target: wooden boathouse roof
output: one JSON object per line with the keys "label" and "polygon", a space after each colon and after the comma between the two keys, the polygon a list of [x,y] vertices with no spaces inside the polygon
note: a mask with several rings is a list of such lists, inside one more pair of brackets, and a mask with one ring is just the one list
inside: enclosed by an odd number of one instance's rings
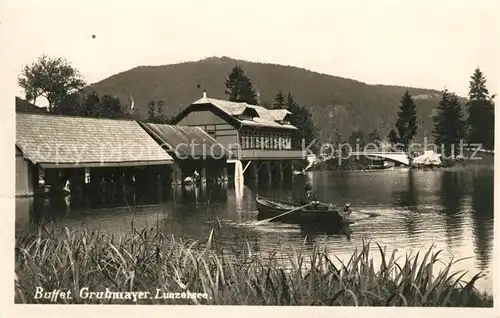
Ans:
{"label": "wooden boathouse roof", "polygon": [[121,166],[137,166],[167,164],[173,163],[173,158],[135,121],[68,116],[64,115],[16,113],[16,145],[27,159],[46,168],[106,167]]}
{"label": "wooden boathouse roof", "polygon": [[[192,111],[203,108],[210,105],[227,116],[230,117],[232,122],[235,122],[243,126],[267,127],[274,128],[292,130],[297,130],[296,127],[284,121],[286,117],[292,113],[286,109],[269,110],[262,106],[252,105],[242,102],[234,102],[223,100],[204,97],[190,104],[173,118],[173,122],[176,123],[186,116]],[[241,117],[243,115],[246,117]]]}
{"label": "wooden boathouse roof", "polygon": [[141,126],[170,153],[176,157],[187,158],[192,158],[196,156],[197,158],[202,159],[208,158],[211,156],[220,159],[229,157],[229,152],[211,136],[202,129],[198,127],[172,125],[148,123],[140,122]]}

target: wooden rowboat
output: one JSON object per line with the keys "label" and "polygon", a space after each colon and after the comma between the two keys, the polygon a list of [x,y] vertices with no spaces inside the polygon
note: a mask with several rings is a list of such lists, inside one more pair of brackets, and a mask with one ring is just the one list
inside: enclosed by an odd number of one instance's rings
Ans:
{"label": "wooden rowboat", "polygon": [[[349,219],[343,217],[338,209],[332,209],[331,207],[323,205],[316,206],[310,206],[284,215],[271,221],[278,221],[286,223],[303,224],[313,224],[311,223],[325,224],[329,226],[335,225],[340,226],[347,224],[352,223]],[[258,214],[258,219],[261,220],[274,217],[284,213],[300,206],[300,205],[287,202],[272,200],[258,196],[256,198]]]}

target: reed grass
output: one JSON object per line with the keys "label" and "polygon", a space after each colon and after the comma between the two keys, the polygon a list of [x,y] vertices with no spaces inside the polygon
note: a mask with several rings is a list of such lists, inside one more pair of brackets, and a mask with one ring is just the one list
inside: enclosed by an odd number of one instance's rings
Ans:
{"label": "reed grass", "polygon": [[[348,262],[342,262],[317,245],[312,251],[303,249],[290,249],[287,253],[291,266],[286,267],[275,257],[261,257],[252,252],[247,244],[248,252],[235,254],[217,248],[216,228],[205,241],[187,241],[164,234],[156,228],[133,229],[119,237],[84,228],[71,231],[48,226],[39,226],[36,231],[16,233],[15,264],[15,303],[50,303],[48,299],[34,299],[36,287],[41,287],[46,291],[71,289],[73,295],[78,295],[81,288],[88,287],[90,291],[102,291],[108,288],[113,291],[148,291],[155,296],[157,288],[167,292],[207,293],[208,299],[157,299],[153,298],[137,300],[83,299],[75,296],[71,299],[59,299],[56,303],[130,303],[163,304],[267,305],[391,306],[434,306],[493,307],[493,296],[479,292],[473,285],[482,275],[477,273],[470,281],[463,281],[465,273],[453,271],[452,267],[456,262],[449,262],[438,275],[433,275],[435,266],[440,262],[440,251],[434,252],[430,249],[424,253],[398,260],[395,252],[389,253],[377,243],[365,242],[359,250],[355,250]],[[382,260],[380,266],[374,266],[372,254],[374,243]]]}

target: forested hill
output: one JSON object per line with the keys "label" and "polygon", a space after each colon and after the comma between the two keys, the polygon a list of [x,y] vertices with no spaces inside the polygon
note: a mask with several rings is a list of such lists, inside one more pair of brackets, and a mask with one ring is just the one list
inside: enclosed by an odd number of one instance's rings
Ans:
{"label": "forested hill", "polygon": [[[261,104],[271,103],[278,90],[291,93],[298,103],[309,108],[322,137],[328,138],[338,131],[345,140],[353,130],[360,129],[367,133],[377,128],[384,137],[394,125],[399,101],[406,88],[397,86],[370,85],[354,80],[319,73],[296,67],[236,60],[226,57],[218,58],[214,57],[194,62],[157,66],[140,66],[112,76],[89,86],[88,91],[93,90],[101,94],[111,94],[120,98],[126,106],[129,102],[129,95],[133,96],[136,108],[143,117],[147,115],[149,101],[165,99],[165,115],[172,115],[190,103],[201,97],[203,89],[207,90],[208,97],[226,99],[224,82],[234,65],[238,63],[252,82],[253,86],[260,95]],[[435,90],[410,88],[410,92],[414,97],[419,110],[419,136],[430,135],[432,124],[431,114],[440,99],[441,93]]]}

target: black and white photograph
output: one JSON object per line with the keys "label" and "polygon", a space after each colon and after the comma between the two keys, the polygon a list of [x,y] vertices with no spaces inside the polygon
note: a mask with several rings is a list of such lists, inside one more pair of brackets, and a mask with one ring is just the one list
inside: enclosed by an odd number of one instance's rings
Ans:
{"label": "black and white photograph", "polygon": [[[113,314],[105,308],[147,316],[149,310],[166,314],[203,307],[195,315],[222,317],[230,305],[232,315],[280,315],[310,317],[343,315],[401,317],[407,313],[389,308],[405,307],[407,311],[442,308],[439,315],[472,314],[465,307],[484,317],[499,317],[494,292],[498,266],[495,262],[494,191],[495,107],[500,84],[500,4],[496,1],[343,1],[329,0],[293,1],[196,1],[115,1],[9,0],[0,2],[2,97],[4,113],[3,131],[2,240],[5,263],[5,317],[14,317],[21,312],[90,316],[83,312],[91,307],[96,316]],[[418,316],[435,314],[423,310]]]}

